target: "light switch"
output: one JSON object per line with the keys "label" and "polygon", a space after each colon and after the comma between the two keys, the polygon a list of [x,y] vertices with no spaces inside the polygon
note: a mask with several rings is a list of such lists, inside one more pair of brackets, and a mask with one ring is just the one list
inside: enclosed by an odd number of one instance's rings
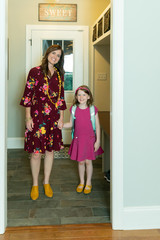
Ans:
{"label": "light switch", "polygon": [[97,73],[97,80],[104,80],[102,81],[107,80],[107,73]]}

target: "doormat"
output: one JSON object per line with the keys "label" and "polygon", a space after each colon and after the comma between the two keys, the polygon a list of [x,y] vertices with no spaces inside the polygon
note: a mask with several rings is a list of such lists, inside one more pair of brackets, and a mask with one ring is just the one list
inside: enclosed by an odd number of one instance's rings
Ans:
{"label": "doormat", "polygon": [[59,158],[57,159],[62,158],[69,158],[69,153],[68,155],[69,147],[64,147],[64,149],[62,149],[59,151],[54,151],[54,158]]}

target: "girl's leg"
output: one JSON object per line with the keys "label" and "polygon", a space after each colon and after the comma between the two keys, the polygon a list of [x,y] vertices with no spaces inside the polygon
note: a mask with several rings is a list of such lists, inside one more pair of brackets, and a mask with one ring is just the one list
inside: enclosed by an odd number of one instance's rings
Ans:
{"label": "girl's leg", "polygon": [[85,161],[80,161],[82,162],[78,162],[78,169],[79,173],[80,183],[77,187],[76,190],[79,194],[80,193],[82,192],[84,187],[84,183],[85,169]]}
{"label": "girl's leg", "polygon": [[87,176],[86,185],[92,186],[90,185],[92,185],[91,182],[93,171],[93,167],[92,160],[88,160],[84,161],[86,162],[86,172]]}
{"label": "girl's leg", "polygon": [[78,162],[78,167],[80,182],[80,184],[84,184],[85,168],[85,161],[80,161],[82,162]]}
{"label": "girl's leg", "polygon": [[44,182],[42,183],[47,184],[49,184],[49,181],[52,168],[53,164],[54,156],[54,151],[51,152],[47,151],[45,152],[44,165]]}
{"label": "girl's leg", "polygon": [[38,180],[40,168],[41,160],[41,154],[39,153],[32,153],[31,156],[30,163],[32,175],[33,181],[33,186],[38,186]]}

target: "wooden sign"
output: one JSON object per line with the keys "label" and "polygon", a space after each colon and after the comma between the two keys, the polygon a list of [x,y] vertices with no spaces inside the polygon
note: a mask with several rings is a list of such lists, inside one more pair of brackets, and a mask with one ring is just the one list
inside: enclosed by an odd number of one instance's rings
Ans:
{"label": "wooden sign", "polygon": [[54,21],[58,22],[60,21],[67,22],[76,22],[77,20],[77,4],[53,4],[45,3],[47,4],[40,3],[39,6],[39,21]]}

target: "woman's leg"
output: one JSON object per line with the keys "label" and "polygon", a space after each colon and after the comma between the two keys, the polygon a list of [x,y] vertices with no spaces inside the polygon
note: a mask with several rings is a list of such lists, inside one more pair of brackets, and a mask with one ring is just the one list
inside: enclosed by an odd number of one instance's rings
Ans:
{"label": "woman's leg", "polygon": [[90,185],[92,185],[91,182],[93,171],[93,167],[92,160],[88,160],[84,161],[86,162],[86,172],[87,176],[86,185],[92,186]]}
{"label": "woman's leg", "polygon": [[32,200],[36,200],[39,196],[38,181],[39,174],[41,161],[41,154],[39,153],[32,153],[30,161],[31,171],[32,172],[33,184],[31,191],[31,198]]}
{"label": "woman's leg", "polygon": [[41,154],[39,153],[32,153],[31,156],[30,163],[32,175],[33,181],[33,186],[38,186],[38,180],[40,168],[41,160]]}
{"label": "woman's leg", "polygon": [[53,164],[54,156],[54,151],[51,152],[47,151],[45,152],[44,165],[44,182],[42,183],[47,184],[49,184],[49,181],[52,168]]}
{"label": "woman's leg", "polygon": [[78,167],[80,182],[80,184],[84,184],[85,168],[85,161],[80,161],[82,162],[78,162]]}
{"label": "woman's leg", "polygon": [[45,152],[44,165],[44,188],[45,194],[46,196],[51,198],[53,195],[53,191],[49,183],[51,171],[52,170],[54,155],[54,151],[51,152],[47,151]]}

